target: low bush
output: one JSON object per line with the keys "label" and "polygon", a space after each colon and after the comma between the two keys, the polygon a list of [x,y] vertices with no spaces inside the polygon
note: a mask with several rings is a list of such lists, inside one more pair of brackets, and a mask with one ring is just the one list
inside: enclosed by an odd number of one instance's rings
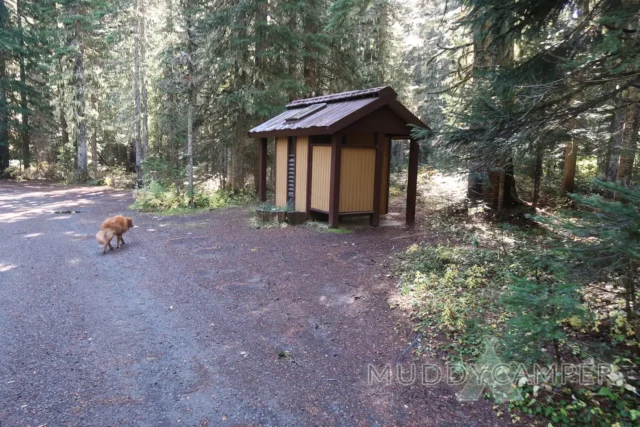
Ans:
{"label": "low bush", "polygon": [[[462,369],[463,364],[475,362],[483,352],[486,338],[496,338],[498,354],[502,360],[525,367],[527,374],[516,383],[524,400],[508,403],[513,421],[522,421],[521,416],[532,416],[526,422],[559,425],[638,425],[640,418],[639,372],[640,351],[636,297],[639,248],[640,200],[639,190],[595,182],[621,198],[625,203],[606,200],[598,196],[587,198],[571,196],[578,205],[578,210],[566,211],[551,218],[535,217],[539,225],[528,230],[511,226],[497,226],[487,223],[474,225],[470,218],[452,218],[437,229],[449,239],[447,245],[413,245],[401,256],[397,268],[400,292],[413,311],[421,338],[417,351],[432,354]],[[559,367],[568,363],[579,369],[590,369],[601,381],[586,382],[583,376],[566,379]],[[529,376],[534,365],[546,367],[556,366],[558,370],[542,380]]]}
{"label": "low bush", "polygon": [[173,184],[167,186],[155,181],[151,180],[144,187],[134,192],[135,202],[130,208],[146,211],[167,211],[192,208],[209,208],[214,209],[232,206],[240,206],[255,203],[256,199],[255,193],[248,191],[235,191],[220,190],[212,192],[203,191],[198,189],[194,192],[192,205],[189,204],[189,194],[185,191],[180,189]]}

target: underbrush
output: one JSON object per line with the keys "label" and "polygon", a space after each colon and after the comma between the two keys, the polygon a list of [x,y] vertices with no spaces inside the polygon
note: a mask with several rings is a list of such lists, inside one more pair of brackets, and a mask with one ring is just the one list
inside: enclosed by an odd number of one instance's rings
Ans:
{"label": "underbrush", "polygon": [[134,192],[135,202],[129,207],[132,209],[147,211],[175,213],[184,213],[194,209],[215,209],[233,206],[239,206],[252,204],[256,202],[256,197],[255,193],[248,191],[229,191],[225,190],[207,191],[196,188],[193,198],[193,205],[189,204],[190,198],[188,192],[184,191],[173,184],[167,185],[151,180],[145,187]]}
{"label": "underbrush", "polygon": [[[446,361],[454,375],[462,374],[482,357],[489,339],[496,339],[496,350],[501,360],[510,363],[513,383],[523,398],[498,407],[502,411],[507,410],[514,422],[544,425],[638,425],[640,421],[640,398],[636,388],[639,384],[640,345],[637,334],[637,314],[629,311],[628,293],[636,280],[637,265],[625,273],[623,262],[620,270],[610,256],[624,257],[627,250],[633,266],[637,245],[637,210],[597,199],[582,200],[576,198],[577,202],[589,205],[580,211],[570,213],[569,228],[553,227],[556,221],[538,218],[535,226],[521,227],[491,223],[465,209],[464,205],[447,207],[447,216],[438,211],[429,221],[443,239],[440,245],[413,245],[402,255],[396,271],[401,297],[414,315],[420,337],[416,352]],[[543,376],[536,375],[536,367],[551,368],[551,374]],[[565,366],[580,370],[571,374],[563,370]],[[498,403],[503,401],[494,393],[488,395]],[[589,223],[587,214],[601,222]],[[628,227],[615,234],[616,227]]]}

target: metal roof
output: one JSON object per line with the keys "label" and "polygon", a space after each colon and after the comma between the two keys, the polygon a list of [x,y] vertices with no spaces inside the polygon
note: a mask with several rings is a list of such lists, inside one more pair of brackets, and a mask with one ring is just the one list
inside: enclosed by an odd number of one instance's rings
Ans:
{"label": "metal roof", "polygon": [[[395,91],[388,86],[376,88],[346,92],[293,101],[286,106],[287,110],[275,117],[253,128],[248,133],[250,137],[289,136],[332,134],[382,107],[387,105],[400,117],[407,123],[425,127],[427,126],[417,118],[396,100],[397,95]],[[322,108],[308,108],[318,104],[327,104]]]}
{"label": "metal roof", "polygon": [[317,97],[297,100],[287,104],[286,108],[288,109],[301,107],[319,103],[326,103],[363,98],[377,97],[382,93],[389,92],[393,92],[393,95],[398,96],[390,87],[379,87],[377,88],[373,88],[362,90],[358,90],[326,95]]}

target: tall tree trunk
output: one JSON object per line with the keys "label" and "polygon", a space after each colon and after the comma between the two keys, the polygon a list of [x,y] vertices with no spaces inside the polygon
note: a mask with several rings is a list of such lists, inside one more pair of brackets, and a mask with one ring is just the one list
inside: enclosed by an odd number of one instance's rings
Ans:
{"label": "tall tree trunk", "polygon": [[134,0],[134,18],[133,22],[134,44],[134,92],[135,114],[135,168],[138,188],[141,188],[143,184],[142,179],[142,162],[143,153],[141,137],[141,116],[140,83],[140,45],[139,22],[140,18],[139,9],[139,0]]}
{"label": "tall tree trunk", "polygon": [[194,85],[195,45],[191,16],[190,11],[186,11],[186,22],[188,65],[188,90],[187,133],[187,159],[188,161],[187,170],[189,201],[189,205],[193,207],[194,203],[194,170],[193,157],[194,135],[194,131],[193,127],[194,123],[193,115],[197,100],[196,93],[196,89]]}
{"label": "tall tree trunk", "polygon": [[606,181],[614,181],[617,179],[619,159],[620,159],[620,152],[622,145],[622,138],[624,127],[624,109],[619,107],[619,98],[616,102],[616,109],[612,117],[611,130],[611,137],[609,143],[609,147],[605,160],[606,172],[605,177]]}
{"label": "tall tree trunk", "polygon": [[[567,144],[565,148],[563,178],[560,193],[563,198],[570,192],[574,192],[575,188],[575,177],[577,160],[578,144],[579,142],[577,136],[572,135],[570,140]],[[589,10],[588,9],[589,4],[588,0],[579,0],[577,12],[579,18],[581,18],[588,15]],[[580,121],[576,118],[569,123],[573,130],[580,128]],[[579,95],[574,99],[581,102],[582,96]]]}
{"label": "tall tree trunk", "polygon": [[[473,45],[474,49],[473,60],[473,66],[474,80],[481,79],[483,75],[491,65],[491,55],[489,54],[488,47],[491,43],[490,25],[490,21],[487,20],[480,25],[476,24],[473,29]],[[467,199],[477,202],[485,198],[488,191],[487,184],[488,172],[486,162],[479,159],[470,159],[468,165],[469,172],[468,177]]]}
{"label": "tall tree trunk", "polygon": [[92,168],[94,176],[94,178],[97,178],[98,170],[98,164],[97,141],[97,126],[95,126],[93,130],[93,132],[91,140],[91,152]]}
{"label": "tall tree trunk", "polygon": [[146,23],[145,14],[146,12],[144,0],[137,0],[139,3],[139,11],[138,15],[140,19],[139,23],[140,27],[139,43],[140,49],[140,74],[141,96],[142,133],[141,138],[143,156],[146,157],[149,149],[148,107],[147,91],[146,78]]}
{"label": "tall tree trunk", "polygon": [[627,91],[625,99],[626,103],[624,117],[624,127],[622,139],[622,147],[618,169],[617,179],[622,185],[629,186],[631,185],[632,172],[635,155],[637,150],[638,134],[640,119],[640,110],[638,103],[640,100],[640,90],[630,87]]}
{"label": "tall tree trunk", "polygon": [[303,68],[303,73],[308,96],[318,96],[320,91],[318,83],[317,70],[318,53],[314,46],[313,38],[317,36],[319,29],[319,14],[314,2],[311,2],[305,9],[303,17],[303,21],[305,42]]}
{"label": "tall tree trunk", "polygon": [[188,188],[189,206],[193,207],[194,201],[194,184],[193,161],[193,109],[192,98],[190,95],[189,100],[188,110],[187,125],[188,129],[187,144],[187,155],[188,163],[187,168]]}
{"label": "tall tree trunk", "polygon": [[21,84],[20,88],[21,104],[21,126],[20,131],[22,146],[22,157],[24,170],[28,170],[30,167],[30,152],[29,109],[28,105],[27,88],[25,64],[25,54],[26,44],[25,46],[22,24],[22,0],[17,0],[16,5],[17,11],[18,29],[20,37],[20,44],[22,48],[22,52],[20,52],[20,59],[19,63],[20,73],[20,80]]}
{"label": "tall tree trunk", "polygon": [[574,192],[575,188],[575,177],[577,158],[578,142],[576,137],[572,137],[565,147],[564,161],[563,178],[561,186],[561,196],[564,197],[570,192]]}
{"label": "tall tree trunk", "polygon": [[497,202],[497,211],[499,214],[502,210],[504,206],[505,188],[505,172],[503,168],[499,173],[498,199]]}
{"label": "tall tree trunk", "polygon": [[[289,47],[287,60],[288,74],[289,79],[293,81],[298,81],[297,76],[297,52],[298,50],[296,45]],[[294,34],[294,37],[297,37],[297,16],[296,11],[292,2],[292,6],[290,6],[288,22],[288,26],[290,31]],[[296,97],[295,85],[291,85],[291,89],[289,91],[289,101],[293,101]]]}
{"label": "tall tree trunk", "polygon": [[378,86],[382,86],[386,83],[387,79],[386,67],[391,43],[390,36],[391,38],[390,23],[390,7],[389,2],[385,0],[380,6],[379,23],[378,29],[379,29],[377,44],[377,70],[376,83]]}
{"label": "tall tree trunk", "polygon": [[87,139],[85,109],[85,90],[86,86],[84,64],[84,47],[80,31],[77,28],[78,24],[76,22],[76,38],[75,42],[77,51],[75,58],[74,70],[75,78],[75,101],[76,129],[77,159],[77,169],[83,172],[87,172]]}
{"label": "tall tree trunk", "polygon": [[536,156],[534,170],[533,183],[532,211],[535,213],[538,206],[540,191],[541,181],[543,170],[543,156],[542,145],[539,141],[536,146]]}
{"label": "tall tree trunk", "polygon": [[[0,176],[4,175],[5,169],[9,167],[10,154],[9,153],[9,118],[7,98],[6,93],[7,89],[6,58],[7,53],[0,44]],[[0,30],[5,31],[8,24],[8,11],[6,6],[4,0],[0,0]]]}
{"label": "tall tree trunk", "polygon": [[[178,165],[178,150],[176,140],[171,133],[167,133],[166,138],[169,164],[172,168],[176,168]],[[167,16],[165,26],[165,32],[168,37],[172,37],[174,32],[173,5],[173,0],[166,0],[165,9],[167,12]],[[163,69],[164,79],[168,81],[171,80],[173,71],[170,64],[167,60]],[[176,104],[176,96],[171,92],[167,94],[167,103],[170,108],[174,108]]]}
{"label": "tall tree trunk", "polygon": [[63,105],[61,100],[60,106],[59,119],[59,124],[61,136],[60,146],[56,154],[56,160],[60,152],[60,150],[69,144],[69,137],[68,126],[65,114]]}

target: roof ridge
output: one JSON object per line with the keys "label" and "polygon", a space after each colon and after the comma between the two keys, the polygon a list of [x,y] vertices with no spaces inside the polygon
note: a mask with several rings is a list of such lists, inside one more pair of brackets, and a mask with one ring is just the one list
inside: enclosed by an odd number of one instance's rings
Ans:
{"label": "roof ridge", "polygon": [[338,102],[357,99],[374,97],[378,97],[382,94],[386,93],[394,95],[394,99],[398,94],[389,86],[380,86],[382,87],[371,88],[360,90],[355,90],[332,94],[325,95],[309,98],[301,99],[293,101],[286,105],[287,109],[303,107],[319,103],[327,103]]}

